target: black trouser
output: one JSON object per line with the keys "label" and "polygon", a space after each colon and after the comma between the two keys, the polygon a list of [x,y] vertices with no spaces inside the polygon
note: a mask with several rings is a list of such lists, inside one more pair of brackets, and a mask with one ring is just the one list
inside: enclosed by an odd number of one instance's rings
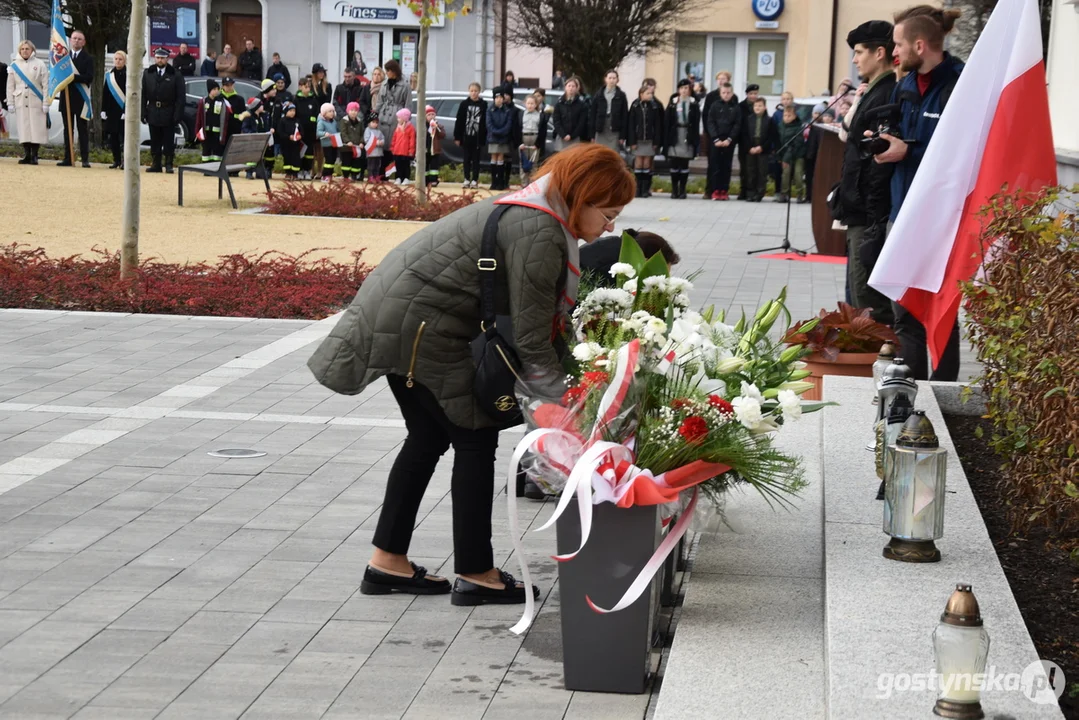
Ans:
{"label": "black trouser", "polygon": [[480,169],[480,163],[481,149],[479,145],[469,145],[467,138],[462,146],[463,154],[464,176],[465,181],[478,181]]}
{"label": "black trouser", "polygon": [[175,149],[175,143],[174,126],[170,124],[169,126],[149,125],[150,143],[150,151],[154,165],[160,165],[163,154],[167,162],[171,164]]}
{"label": "black trouser", "polygon": [[124,123],[119,121],[108,123],[109,145],[113,158],[115,164],[121,164],[123,160]]}
{"label": "black trouser", "polygon": [[710,149],[709,158],[710,186],[713,191],[725,192],[729,191],[734,153],[734,144],[723,147],[717,147],[713,145]]}
{"label": "black trouser", "polygon": [[369,180],[377,182],[383,180],[383,155],[374,156],[368,155],[367,160],[367,171]]}
{"label": "black trouser", "polygon": [[338,158],[338,149],[331,146],[321,145],[324,159],[322,170],[322,177],[332,177],[334,173],[334,167]]}
{"label": "black trouser", "polygon": [[742,167],[742,191],[748,199],[760,199],[765,195],[768,176],[768,157],[765,153],[755,154],[747,153],[746,160]]}
{"label": "black trouser", "polygon": [[738,144],[737,155],[739,160],[740,172],[740,191],[738,195],[738,199],[744,199],[748,197],[747,192],[747,176],[748,148],[744,147],[744,144]]}
{"label": "black trouser", "polygon": [[299,173],[301,166],[300,143],[292,140],[283,140],[280,145],[283,162],[283,172],[290,177],[295,177]]}
{"label": "black trouser", "polygon": [[[80,117],[83,105],[82,96],[74,87],[69,87],[68,95],[71,99],[71,118],[74,122],[74,127],[79,138],[79,152],[84,163],[90,162],[90,124]],[[67,120],[68,114],[64,107],[63,94],[60,98],[60,115],[64,120],[64,160],[71,160],[71,138]]]}
{"label": "black trouser", "polygon": [[451,478],[451,494],[453,521],[454,572],[458,574],[474,574],[486,572],[494,567],[491,518],[494,494],[495,460],[499,432],[495,427],[473,430],[453,425],[430,390],[416,382],[410,389],[402,376],[389,375],[387,380],[404,418],[408,435],[389,473],[384,501],[373,539],[373,546],[392,554],[407,554],[421,501],[439,460],[452,445],[455,452]]}
{"label": "black trouser", "polygon": [[410,179],[412,158],[410,156],[396,155],[394,157],[396,178],[399,180],[405,180]]}
{"label": "black trouser", "polygon": [[306,146],[301,161],[301,169],[306,172],[311,172],[314,165],[315,153],[315,149],[318,144],[316,137],[316,126],[301,125],[302,144]]}
{"label": "black trouser", "polygon": [[222,156],[223,150],[220,140],[220,129],[204,129],[206,139],[201,143],[203,161],[219,160]]}
{"label": "black trouser", "polygon": [[807,157],[805,160],[805,167],[804,171],[805,181],[805,196],[807,200],[812,201],[813,185],[813,181],[815,170],[815,166],[816,158]]}
{"label": "black trouser", "polygon": [[927,353],[926,331],[922,323],[897,303],[892,303],[895,316],[894,328],[899,339],[900,347],[897,357],[902,357],[906,365],[910,366],[915,380],[957,381],[959,372],[959,336],[958,319],[952,330],[937,367],[931,374]]}
{"label": "black trouser", "polygon": [[714,167],[715,163],[713,157],[712,149],[714,148],[712,141],[706,134],[702,134],[701,138],[705,144],[705,148],[708,152],[705,156],[707,161],[706,176],[704,195],[705,199],[708,199],[712,192],[716,189],[714,186]]}

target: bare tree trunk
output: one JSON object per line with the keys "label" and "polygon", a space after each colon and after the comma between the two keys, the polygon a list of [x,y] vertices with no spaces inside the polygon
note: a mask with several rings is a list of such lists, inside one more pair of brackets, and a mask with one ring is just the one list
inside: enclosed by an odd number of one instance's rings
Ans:
{"label": "bare tree trunk", "polygon": [[417,128],[416,181],[417,200],[421,205],[426,204],[427,199],[426,186],[426,147],[429,131],[425,113],[426,103],[427,60],[428,38],[428,23],[421,23],[417,56],[418,69],[417,94]]}
{"label": "bare tree trunk", "polygon": [[131,5],[128,45],[127,79],[124,130],[124,196],[122,216],[121,279],[132,279],[138,266],[138,251],[140,208],[141,160],[140,156],[141,86],[144,57],[146,50],[145,26],[146,22],[146,2],[135,0]]}

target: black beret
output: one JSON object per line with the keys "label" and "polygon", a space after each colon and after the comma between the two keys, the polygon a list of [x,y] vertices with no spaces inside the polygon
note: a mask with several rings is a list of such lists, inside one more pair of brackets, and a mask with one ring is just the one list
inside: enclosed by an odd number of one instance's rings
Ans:
{"label": "black beret", "polygon": [[207,92],[211,91],[214,89],[219,89],[219,85],[217,81],[211,78],[207,80]]}
{"label": "black beret", "polygon": [[745,91],[747,93],[755,91],[759,91],[760,89],[759,85],[755,84],[748,84]]}
{"label": "black beret", "polygon": [[684,86],[692,87],[692,82],[688,78],[684,78],[678,81],[677,87],[680,88]]}
{"label": "black beret", "polygon": [[868,44],[873,43],[885,45],[893,41],[893,27],[891,23],[880,20],[871,20],[860,25],[848,33],[847,40],[848,46],[853,49],[856,44]]}

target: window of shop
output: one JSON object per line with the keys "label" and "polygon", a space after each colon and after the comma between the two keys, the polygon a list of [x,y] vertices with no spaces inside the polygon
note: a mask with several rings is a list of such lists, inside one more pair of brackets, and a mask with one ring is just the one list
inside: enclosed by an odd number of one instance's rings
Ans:
{"label": "window of shop", "polygon": [[732,82],[738,95],[743,96],[745,85],[756,84],[760,86],[762,95],[777,96],[785,90],[786,58],[787,40],[785,36],[756,34],[750,35],[718,34],[714,35],[680,34],[676,37],[677,55],[676,81],[691,73],[702,79],[709,90],[715,87],[715,74],[721,70],[732,72]]}
{"label": "window of shop", "polygon": [[35,47],[38,51],[48,51],[51,43],[50,38],[50,29],[47,25],[34,21],[24,21],[23,25],[22,39],[26,39],[33,43]]}

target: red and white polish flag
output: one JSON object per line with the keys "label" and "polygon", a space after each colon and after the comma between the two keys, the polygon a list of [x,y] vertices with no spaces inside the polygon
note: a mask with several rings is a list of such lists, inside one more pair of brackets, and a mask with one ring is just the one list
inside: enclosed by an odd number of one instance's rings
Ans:
{"label": "red and white polish flag", "polygon": [[345,143],[339,133],[329,135],[330,141],[332,147],[337,148],[344,147]]}
{"label": "red and white polish flag", "polygon": [[868,283],[901,305],[924,324],[934,367],[938,364],[958,314],[961,297],[959,283],[973,279],[981,263],[980,232],[985,221],[978,212],[1006,184],[1009,190],[1035,191],[1057,182],[1056,161],[1049,112],[1037,0],[1001,0],[993,11],[960,76]]}

